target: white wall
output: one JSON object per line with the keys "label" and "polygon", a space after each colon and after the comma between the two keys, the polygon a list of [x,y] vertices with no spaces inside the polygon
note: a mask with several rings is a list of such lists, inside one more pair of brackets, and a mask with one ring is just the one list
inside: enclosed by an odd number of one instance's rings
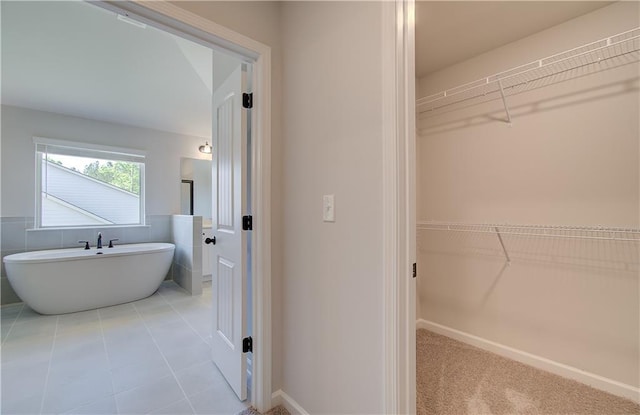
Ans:
{"label": "white wall", "polygon": [[[283,370],[282,389],[309,413],[380,413],[383,409],[383,355],[382,230],[380,225],[382,221],[381,44],[382,3],[373,2],[287,2],[282,5],[284,142],[282,148],[284,203],[284,264],[282,302],[283,311],[282,332]],[[335,194],[336,223],[322,222],[323,194]]]}
{"label": "white wall", "polygon": [[[418,156],[418,220],[581,226],[640,227],[640,142],[639,67],[637,63],[589,75],[508,98],[513,118],[513,127],[501,121],[505,117],[500,100],[430,118],[419,118]],[[506,237],[505,243],[513,258],[512,266],[505,266],[501,247],[495,235],[419,231],[419,317],[424,319],[636,387],[640,386],[640,344],[639,255],[637,243]],[[619,2],[418,80],[418,98],[565,50],[640,26],[638,2]]]}

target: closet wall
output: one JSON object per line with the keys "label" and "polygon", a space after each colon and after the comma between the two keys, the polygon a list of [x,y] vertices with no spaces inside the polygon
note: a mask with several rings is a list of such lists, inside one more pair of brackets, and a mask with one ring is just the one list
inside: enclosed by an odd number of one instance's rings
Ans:
{"label": "closet wall", "polygon": [[[640,126],[639,66],[626,55],[619,59],[559,74],[507,98],[513,123],[509,127],[501,97],[479,104],[464,102],[432,112],[418,106],[417,170],[418,267],[419,326],[464,336],[471,335],[606,378],[602,381],[631,392],[640,386],[640,331],[639,272],[640,242],[605,240],[610,233],[597,234],[598,239],[583,238],[587,234],[570,231],[558,233],[579,238],[529,236],[501,234],[504,250],[493,228],[483,228],[488,233],[433,230],[433,221],[472,224],[497,223],[538,225],[640,228]],[[417,99],[640,26],[638,2],[618,2],[417,80]]]}

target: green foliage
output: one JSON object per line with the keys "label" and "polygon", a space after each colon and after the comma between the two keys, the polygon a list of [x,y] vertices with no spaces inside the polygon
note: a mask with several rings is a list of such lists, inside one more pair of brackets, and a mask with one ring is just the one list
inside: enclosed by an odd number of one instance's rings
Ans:
{"label": "green foliage", "polygon": [[[47,157],[47,161],[58,165],[64,166],[62,161],[53,159],[51,157]],[[72,170],[76,170],[74,167]]]}
{"label": "green foliage", "polygon": [[118,161],[114,162],[111,161],[101,162],[97,160],[92,163],[87,165],[84,169],[82,173],[89,176],[135,194],[140,195],[140,170],[137,163],[125,162]]}

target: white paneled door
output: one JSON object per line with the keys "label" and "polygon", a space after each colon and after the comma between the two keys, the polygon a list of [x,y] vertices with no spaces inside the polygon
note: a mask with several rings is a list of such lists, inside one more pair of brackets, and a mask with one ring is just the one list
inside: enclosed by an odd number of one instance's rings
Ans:
{"label": "white paneled door", "polygon": [[242,94],[245,90],[246,74],[240,65],[213,94],[213,152],[212,159],[213,209],[212,228],[215,238],[215,245],[208,249],[213,249],[212,278],[213,326],[211,347],[213,360],[241,401],[247,398],[247,378],[246,357],[243,353],[243,340],[247,335],[246,297],[247,253],[247,232],[242,230],[242,218],[246,211],[247,168],[246,164],[247,142],[247,110],[242,107]]}

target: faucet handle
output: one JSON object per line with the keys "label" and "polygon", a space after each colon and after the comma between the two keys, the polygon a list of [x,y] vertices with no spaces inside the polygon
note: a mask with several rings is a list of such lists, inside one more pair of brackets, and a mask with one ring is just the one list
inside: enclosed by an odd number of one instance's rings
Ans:
{"label": "faucet handle", "polygon": [[113,242],[114,241],[119,241],[119,239],[117,238],[115,239],[110,239],[109,242],[108,248],[112,248],[114,247]]}
{"label": "faucet handle", "polygon": [[81,240],[77,242],[80,243],[85,243],[85,247],[84,248],[85,250],[89,250],[90,249],[89,242],[90,241],[85,241]]}

